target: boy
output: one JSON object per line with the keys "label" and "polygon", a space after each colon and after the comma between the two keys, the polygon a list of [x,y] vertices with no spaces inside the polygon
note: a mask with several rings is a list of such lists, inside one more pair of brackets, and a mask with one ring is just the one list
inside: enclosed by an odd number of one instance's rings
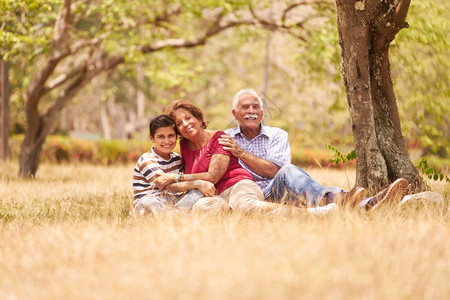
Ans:
{"label": "boy", "polygon": [[[184,210],[189,210],[197,200],[205,196],[213,196],[215,192],[214,184],[202,180],[188,181],[190,182],[182,181],[183,177],[182,171],[183,167],[180,155],[171,151],[176,147],[177,135],[174,121],[166,115],[161,115],[156,117],[150,122],[149,129],[150,133],[149,138],[156,145],[141,156],[134,167],[133,182],[134,205],[136,213],[143,214],[151,213],[156,214],[176,208]],[[176,182],[160,190],[154,185],[154,181],[161,173],[178,173]]]}

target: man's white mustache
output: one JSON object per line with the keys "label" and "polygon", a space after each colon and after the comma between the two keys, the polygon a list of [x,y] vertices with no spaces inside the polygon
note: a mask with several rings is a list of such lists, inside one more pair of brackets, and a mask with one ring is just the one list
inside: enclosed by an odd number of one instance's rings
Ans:
{"label": "man's white mustache", "polygon": [[247,114],[247,116],[246,114],[244,118],[258,118],[258,115],[256,114]]}

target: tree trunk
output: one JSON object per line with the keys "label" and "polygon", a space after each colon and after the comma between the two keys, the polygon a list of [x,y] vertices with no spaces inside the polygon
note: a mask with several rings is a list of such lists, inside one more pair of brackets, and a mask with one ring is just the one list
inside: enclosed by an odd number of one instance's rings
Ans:
{"label": "tree trunk", "polygon": [[351,118],[357,159],[356,180],[356,185],[365,187],[374,192],[400,177],[405,178],[419,190],[422,186],[422,182],[417,170],[412,163],[407,152],[406,144],[402,134],[395,96],[391,79],[388,52],[390,43],[401,28],[406,27],[404,22],[409,5],[409,0],[403,0],[398,4],[391,0],[385,2],[375,1],[360,1],[336,0],[339,41],[342,52],[341,68],[347,95],[347,99]]}
{"label": "tree trunk", "polygon": [[39,140],[36,136],[32,136],[26,135],[26,136],[22,144],[19,160],[19,176],[25,178],[33,178],[37,171],[40,159],[40,155],[42,151],[42,147],[45,140]]}
{"label": "tree trunk", "polygon": [[[372,90],[375,121],[378,143],[381,151],[386,162],[389,182],[391,182],[398,178],[406,178],[411,184],[411,190],[422,190],[422,181],[416,168],[410,160],[405,140],[402,134],[399,115],[396,102],[391,76],[389,64],[388,47],[384,49],[376,50],[370,54],[371,68],[371,84]],[[379,78],[378,74],[381,74],[381,81]]]}
{"label": "tree trunk", "polygon": [[55,122],[61,111],[67,104],[85,84],[91,80],[93,75],[95,74],[87,72],[76,79],[64,90],[61,93],[43,115],[40,115],[38,108],[39,100],[33,96],[34,88],[41,89],[44,87],[37,86],[33,86],[27,90],[25,101],[27,116],[27,125],[24,140],[22,144],[19,163],[20,167],[18,176],[27,178],[34,177],[38,167],[43,144],[44,144],[46,138],[50,133]]}
{"label": "tree trunk", "polygon": [[100,110],[102,130],[104,139],[109,140],[112,138],[111,131],[111,127],[109,123],[108,115],[106,107],[105,107],[107,103],[102,103]]}
{"label": "tree trunk", "polygon": [[9,156],[9,149],[8,145],[9,133],[9,80],[8,76],[9,72],[9,63],[4,61],[5,60],[0,60],[0,122],[0,160],[6,160]]}

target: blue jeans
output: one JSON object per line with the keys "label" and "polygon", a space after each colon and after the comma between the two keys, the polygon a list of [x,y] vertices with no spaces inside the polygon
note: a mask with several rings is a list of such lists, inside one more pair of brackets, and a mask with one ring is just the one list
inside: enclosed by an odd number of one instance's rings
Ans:
{"label": "blue jeans", "polygon": [[188,191],[175,205],[175,207],[179,208],[192,209],[193,205],[201,198],[205,197],[204,194],[197,189],[195,189]]}
{"label": "blue jeans", "polygon": [[281,201],[289,203],[295,203],[298,198],[303,198],[302,204],[308,206],[317,206],[324,195],[331,193],[335,193],[344,192],[344,190],[337,187],[323,186],[312,178],[310,175],[300,168],[291,164],[289,164],[282,167],[264,191],[265,199],[272,202],[279,202]]}

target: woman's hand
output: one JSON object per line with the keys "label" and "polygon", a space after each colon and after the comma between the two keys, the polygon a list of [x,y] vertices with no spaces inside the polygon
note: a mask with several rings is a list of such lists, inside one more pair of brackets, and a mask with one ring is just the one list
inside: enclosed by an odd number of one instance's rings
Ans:
{"label": "woman's hand", "polygon": [[154,181],[155,185],[158,189],[162,190],[168,185],[175,182],[177,175],[177,174],[172,173],[168,173],[158,174],[157,172],[156,176],[157,176]]}
{"label": "woman's hand", "polygon": [[200,180],[195,180],[195,184],[196,188],[206,196],[209,197],[211,197],[215,195],[215,191],[216,191],[214,184],[208,181]]}

